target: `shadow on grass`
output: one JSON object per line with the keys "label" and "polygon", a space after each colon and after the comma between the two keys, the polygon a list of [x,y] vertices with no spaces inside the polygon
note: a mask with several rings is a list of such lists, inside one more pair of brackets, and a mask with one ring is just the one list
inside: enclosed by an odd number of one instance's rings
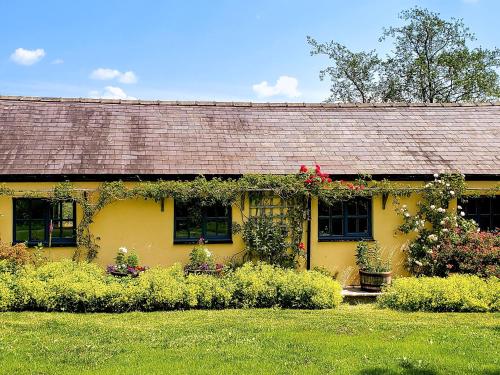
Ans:
{"label": "shadow on grass", "polygon": [[418,361],[416,365],[406,359],[400,362],[401,371],[393,370],[380,367],[367,368],[360,371],[359,374],[362,375],[396,375],[400,374],[409,375],[436,375],[439,373],[434,370],[425,367]]}

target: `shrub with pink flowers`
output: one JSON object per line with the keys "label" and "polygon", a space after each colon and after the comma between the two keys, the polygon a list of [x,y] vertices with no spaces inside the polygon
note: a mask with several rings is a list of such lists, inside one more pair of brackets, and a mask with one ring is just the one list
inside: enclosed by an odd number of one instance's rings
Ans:
{"label": "shrub with pink flowers", "polygon": [[399,228],[401,232],[406,233],[414,232],[416,236],[407,248],[408,254],[407,265],[409,270],[416,275],[437,276],[446,276],[451,273],[469,273],[484,276],[499,275],[499,245],[500,241],[498,233],[481,233],[473,220],[465,219],[465,214],[459,205],[457,212],[449,208],[451,201],[456,198],[461,196],[465,188],[463,175],[442,175],[434,174],[434,181],[427,183],[422,192],[422,200],[418,205],[418,212],[412,214],[406,205],[402,205],[397,209],[403,218],[403,223]]}

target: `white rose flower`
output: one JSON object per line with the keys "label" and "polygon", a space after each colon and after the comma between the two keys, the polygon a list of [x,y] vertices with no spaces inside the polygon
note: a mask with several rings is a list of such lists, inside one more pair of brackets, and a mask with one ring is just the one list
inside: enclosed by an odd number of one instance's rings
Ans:
{"label": "white rose flower", "polygon": [[457,208],[458,210],[462,210],[462,206],[458,205]]}
{"label": "white rose flower", "polygon": [[434,178],[438,178],[440,176],[436,173],[432,176],[434,176]]}
{"label": "white rose flower", "polygon": [[430,208],[430,209],[434,210],[435,209],[435,205],[431,205]]}
{"label": "white rose flower", "polygon": [[410,217],[410,215],[407,211],[404,215],[406,217]]}
{"label": "white rose flower", "polygon": [[446,183],[446,187],[450,187],[450,184],[448,183]]}
{"label": "white rose flower", "polygon": [[120,253],[125,254],[128,252],[128,251],[126,247],[120,247],[119,250]]}
{"label": "white rose flower", "polygon": [[444,225],[445,223],[445,221],[443,220],[439,222],[441,223],[439,224]]}
{"label": "white rose flower", "polygon": [[447,228],[443,228],[442,231],[443,233],[447,233],[448,231],[448,229]]}
{"label": "white rose flower", "polygon": [[452,191],[450,191],[450,195],[453,195],[451,196],[455,195],[455,193],[452,189]]}
{"label": "white rose flower", "polygon": [[417,266],[422,266],[422,263],[419,261],[415,260],[415,264],[419,265]]}
{"label": "white rose flower", "polygon": [[463,212],[460,212],[460,216],[465,217],[465,212],[461,211]]}

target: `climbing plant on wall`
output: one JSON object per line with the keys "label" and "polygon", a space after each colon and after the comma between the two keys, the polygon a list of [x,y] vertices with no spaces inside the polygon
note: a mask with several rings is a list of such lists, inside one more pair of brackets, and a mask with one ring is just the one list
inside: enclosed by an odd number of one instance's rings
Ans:
{"label": "climbing plant on wall", "polygon": [[[77,248],[73,258],[92,260],[97,256],[99,249],[98,242],[90,229],[96,215],[105,207],[115,201],[138,198],[149,199],[160,202],[169,197],[181,202],[196,200],[200,206],[208,206],[217,203],[228,206],[237,205],[244,214],[244,196],[250,192],[265,191],[276,195],[287,203],[286,220],[288,244],[287,246],[295,258],[304,255],[303,233],[305,221],[310,217],[308,201],[312,197],[316,197],[328,204],[361,196],[391,195],[394,197],[407,196],[414,192],[422,192],[424,200],[432,202],[438,198],[434,190],[435,181],[422,187],[413,187],[385,180],[375,181],[369,176],[362,176],[351,182],[333,179],[321,171],[319,164],[312,169],[302,165],[298,173],[286,175],[260,174],[244,175],[237,179],[207,178],[200,176],[190,181],[170,180],[140,182],[128,188],[123,181],[104,182],[96,189],[79,189],[69,182],[57,183],[51,191],[27,190],[15,190],[0,184],[0,196],[40,197],[55,201],[73,200],[81,207],[82,215],[77,227]],[[455,197],[461,194],[465,187],[461,174],[451,174],[441,179],[454,188]],[[405,222],[400,230],[404,231],[411,227],[410,218],[402,212]],[[244,222],[249,219],[244,217]]]}

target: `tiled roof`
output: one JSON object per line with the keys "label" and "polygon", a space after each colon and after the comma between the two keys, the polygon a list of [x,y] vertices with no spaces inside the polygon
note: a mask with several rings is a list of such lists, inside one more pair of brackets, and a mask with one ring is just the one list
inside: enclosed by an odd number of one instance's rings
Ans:
{"label": "tiled roof", "polygon": [[0,97],[0,175],[29,174],[63,175],[80,174],[162,175],[197,174],[292,173],[302,164],[320,164],[325,172],[333,174],[426,174],[448,171],[458,171],[468,174],[500,174],[500,103],[454,105],[428,104],[359,104],[257,103],[124,101],[119,100]]}

